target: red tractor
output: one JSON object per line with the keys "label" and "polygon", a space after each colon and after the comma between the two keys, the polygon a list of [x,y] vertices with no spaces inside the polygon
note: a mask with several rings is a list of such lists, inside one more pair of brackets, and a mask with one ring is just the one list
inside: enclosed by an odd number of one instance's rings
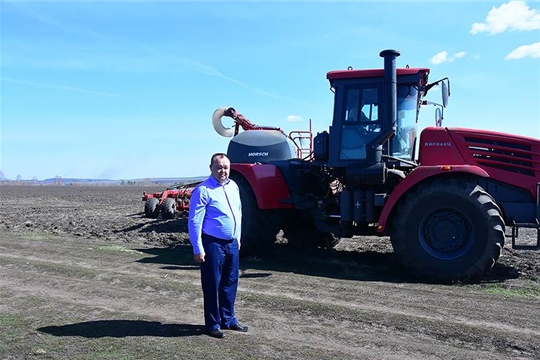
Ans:
{"label": "red tractor", "polygon": [[[540,244],[540,139],[482,130],[441,127],[442,111],[447,104],[449,93],[449,79],[444,78],[433,83],[428,82],[429,68],[396,68],[397,50],[384,50],[379,55],[384,58],[384,69],[330,71],[326,74],[335,98],[332,126],[315,136],[301,134],[300,139],[310,141],[307,155],[295,137],[283,133],[279,128],[256,126],[232,108],[219,108],[214,112],[213,123],[216,131],[225,136],[232,136],[227,152],[231,162],[231,177],[240,187],[243,209],[242,254],[263,254],[276,242],[276,235],[281,229],[288,241],[303,246],[335,247],[340,238],[364,235],[390,236],[396,258],[414,275],[438,281],[469,281],[480,277],[496,263],[504,246],[506,226],[512,228],[513,246],[517,230],[524,227],[536,229],[538,234],[537,248]],[[425,105],[436,105],[437,126],[425,128],[417,137],[417,124],[420,108]],[[442,105],[424,100],[427,93],[437,85],[442,91]],[[236,124],[234,129],[224,127],[221,122],[222,116],[232,117]]]}

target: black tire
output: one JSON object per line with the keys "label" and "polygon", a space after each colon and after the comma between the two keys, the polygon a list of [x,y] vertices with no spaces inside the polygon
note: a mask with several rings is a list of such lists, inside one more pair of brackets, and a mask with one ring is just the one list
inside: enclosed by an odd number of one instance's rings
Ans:
{"label": "black tire", "polygon": [[176,200],[173,198],[166,198],[163,202],[161,206],[161,213],[162,219],[171,219],[175,218],[176,212]]}
{"label": "black tire", "polygon": [[312,218],[302,217],[299,212],[294,210],[287,213],[282,224],[283,235],[287,240],[288,245],[295,248],[308,250],[318,248],[327,249],[331,249],[337,246],[341,242],[341,238],[337,237],[330,233],[326,233],[319,230],[316,226]]}
{"label": "black tire", "polygon": [[157,198],[148,198],[150,199],[146,200],[144,209],[145,215],[148,218],[157,218],[159,215],[159,207],[158,209],[159,199]]}
{"label": "black tire", "polygon": [[505,226],[500,211],[493,198],[480,186],[458,179],[436,181],[422,186],[410,192],[399,205],[395,214],[391,239],[395,255],[402,265],[417,277],[439,282],[470,282],[479,278],[493,266],[500,256],[505,240]]}
{"label": "black tire", "polygon": [[276,241],[276,236],[280,230],[281,216],[279,210],[263,210],[259,209],[255,195],[248,181],[242,176],[236,173],[232,173],[230,178],[236,182],[239,188],[242,205],[242,221],[241,244],[240,254],[244,257],[249,255],[264,256],[274,245]]}

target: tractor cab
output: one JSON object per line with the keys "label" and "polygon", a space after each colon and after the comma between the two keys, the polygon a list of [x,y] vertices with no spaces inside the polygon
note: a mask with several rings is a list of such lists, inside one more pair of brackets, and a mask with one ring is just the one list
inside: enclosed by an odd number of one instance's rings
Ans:
{"label": "tractor cab", "polygon": [[429,69],[423,68],[414,68],[396,69],[396,81],[393,85],[383,69],[369,70],[349,70],[330,71],[327,76],[335,96],[333,122],[328,134],[318,134],[314,142],[316,147],[326,140],[331,144],[325,147],[328,151],[314,150],[315,160],[327,160],[329,166],[337,167],[348,166],[352,163],[363,164],[367,166],[379,163],[384,159],[413,161],[417,128],[418,112],[428,79]]}
{"label": "tractor cab", "polygon": [[[378,184],[384,183],[385,168],[415,167],[415,148],[417,136],[417,125],[419,110],[422,105],[439,105],[441,108],[446,105],[448,86],[444,79],[428,85],[429,68],[404,68],[396,69],[395,60],[399,53],[393,50],[387,50],[380,53],[384,60],[384,69],[353,70],[351,66],[346,70],[331,71],[326,74],[334,95],[334,104],[333,121],[328,132],[319,133],[314,139],[314,161],[335,168],[343,168],[349,183]],[[444,105],[423,100],[429,89],[442,82]]]}

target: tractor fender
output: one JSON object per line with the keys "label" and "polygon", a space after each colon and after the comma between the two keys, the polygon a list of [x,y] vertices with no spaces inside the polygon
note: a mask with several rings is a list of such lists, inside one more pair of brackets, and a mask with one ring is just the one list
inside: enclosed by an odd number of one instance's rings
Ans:
{"label": "tractor fender", "polygon": [[231,173],[235,172],[244,177],[251,187],[256,198],[259,209],[284,209],[293,207],[292,203],[284,203],[284,200],[290,199],[290,193],[286,182],[281,172],[275,165],[269,164],[239,164],[233,163],[231,166]]}
{"label": "tractor fender", "polygon": [[485,178],[489,178],[489,174],[483,169],[477,166],[461,165],[447,165],[443,166],[439,165],[437,166],[420,166],[413,171],[402,181],[397,186],[385,202],[378,222],[377,229],[377,233],[384,233],[385,231],[388,218],[398,201],[412,188],[429,178],[433,178],[441,175],[462,174],[467,174]]}

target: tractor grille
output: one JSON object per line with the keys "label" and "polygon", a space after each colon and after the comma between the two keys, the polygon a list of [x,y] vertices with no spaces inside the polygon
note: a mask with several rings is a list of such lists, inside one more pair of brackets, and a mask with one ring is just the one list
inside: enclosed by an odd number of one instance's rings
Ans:
{"label": "tractor grille", "polygon": [[464,137],[471,155],[477,162],[480,165],[529,176],[535,176],[535,165],[540,168],[540,161],[535,158],[530,145],[498,140],[472,137]]}

